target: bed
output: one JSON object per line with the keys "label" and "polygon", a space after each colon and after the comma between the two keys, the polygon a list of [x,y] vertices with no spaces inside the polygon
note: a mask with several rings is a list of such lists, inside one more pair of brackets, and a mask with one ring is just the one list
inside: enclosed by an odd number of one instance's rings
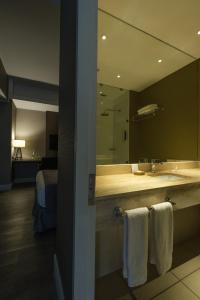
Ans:
{"label": "bed", "polygon": [[40,233],[50,229],[56,228],[56,220],[57,198],[57,170],[42,170],[37,173],[36,180],[36,194],[35,201],[33,209],[33,215],[34,221],[33,226],[34,232]]}

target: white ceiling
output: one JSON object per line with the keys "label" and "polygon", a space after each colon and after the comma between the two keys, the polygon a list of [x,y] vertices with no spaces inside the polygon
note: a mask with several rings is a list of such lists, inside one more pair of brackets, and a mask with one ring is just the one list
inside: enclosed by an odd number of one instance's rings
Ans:
{"label": "white ceiling", "polygon": [[[98,73],[98,81],[112,86],[121,87],[131,90],[140,91],[154,83],[160,79],[170,74],[193,61],[192,58],[182,53],[135,29],[105,14],[100,12],[99,17],[98,66],[100,70]],[[104,32],[107,36],[107,40],[103,41],[101,37]],[[162,57],[163,61],[160,65],[157,61]],[[117,78],[117,74],[121,75],[120,79]]]}
{"label": "white ceiling", "polygon": [[[139,91],[200,57],[200,38],[196,33],[200,28],[200,0],[194,0],[117,0],[99,0],[98,57],[98,81],[109,85]],[[58,84],[59,72],[59,0],[20,0],[16,1],[10,0],[1,0],[0,7],[0,55],[7,71],[11,75],[18,76],[51,83]],[[109,37],[103,43],[101,39],[101,34],[105,34]],[[159,58],[164,59],[161,64],[156,63]],[[122,76],[119,80],[115,77],[118,73]],[[156,40],[147,34],[155,36]],[[141,29],[137,31],[133,26]],[[164,40],[164,44],[158,39]],[[146,31],[147,35],[140,30]]]}
{"label": "white ceiling", "polygon": [[48,111],[57,112],[59,111],[59,107],[56,105],[52,105],[40,103],[35,102],[27,101],[16,99],[13,100],[13,101],[17,109],[23,109],[28,110],[41,111],[45,112]]}
{"label": "white ceiling", "polygon": [[199,15],[200,11],[200,0],[122,0],[99,0],[99,8],[100,8],[141,29],[163,40],[196,57],[200,57],[200,39],[197,38],[196,33],[200,28],[200,19]]}
{"label": "white ceiling", "polygon": [[[98,73],[98,81],[115,86],[140,91],[170,74],[190,63],[200,56],[200,37],[196,34],[200,27],[200,17],[199,19],[200,4],[200,0],[192,0],[188,1],[184,0],[150,0],[108,0],[99,0],[99,8],[98,47],[98,67],[100,70]],[[107,40],[103,42],[101,38],[102,34],[107,34]],[[119,73],[121,76],[120,80],[115,76]],[[161,58],[163,62],[159,64],[157,61]]]}

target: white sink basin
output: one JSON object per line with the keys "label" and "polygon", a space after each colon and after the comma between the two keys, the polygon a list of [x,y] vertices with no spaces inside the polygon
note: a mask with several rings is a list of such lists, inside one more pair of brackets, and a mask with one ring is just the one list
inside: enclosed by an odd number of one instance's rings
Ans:
{"label": "white sink basin", "polygon": [[149,175],[149,176],[156,177],[158,179],[170,181],[182,180],[188,177],[176,174],[162,173],[152,173],[150,174]]}

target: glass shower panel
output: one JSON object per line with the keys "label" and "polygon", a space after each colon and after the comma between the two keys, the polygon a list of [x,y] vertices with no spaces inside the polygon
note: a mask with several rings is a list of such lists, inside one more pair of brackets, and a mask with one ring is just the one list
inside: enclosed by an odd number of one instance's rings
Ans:
{"label": "glass shower panel", "polygon": [[129,91],[105,85],[101,84],[98,84],[97,93],[97,103],[96,126],[96,164],[102,164],[125,163],[129,161],[129,125],[128,121],[129,115]]}
{"label": "glass shower panel", "polygon": [[114,117],[114,150],[115,148],[114,155],[114,163],[118,164],[121,163],[128,163],[129,161],[129,91],[125,91],[120,97],[115,100],[114,107],[114,112],[115,110]]}

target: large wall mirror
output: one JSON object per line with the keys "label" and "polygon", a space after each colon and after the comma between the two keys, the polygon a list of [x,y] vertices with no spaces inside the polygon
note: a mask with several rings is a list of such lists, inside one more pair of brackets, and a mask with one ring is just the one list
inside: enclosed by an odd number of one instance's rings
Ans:
{"label": "large wall mirror", "polygon": [[[98,77],[97,100],[97,164],[107,164],[146,161],[153,159],[170,160],[198,160],[200,147],[199,136],[200,78],[199,74],[200,38],[192,26],[192,20],[187,20],[187,4],[185,8],[185,24],[178,24],[178,4],[170,2],[164,13],[162,6],[154,7],[158,1],[130,1],[100,0],[98,15]],[[180,30],[180,26],[184,27],[182,36],[177,34]],[[194,9],[190,16],[196,13]],[[168,21],[170,15],[171,25]]]}

